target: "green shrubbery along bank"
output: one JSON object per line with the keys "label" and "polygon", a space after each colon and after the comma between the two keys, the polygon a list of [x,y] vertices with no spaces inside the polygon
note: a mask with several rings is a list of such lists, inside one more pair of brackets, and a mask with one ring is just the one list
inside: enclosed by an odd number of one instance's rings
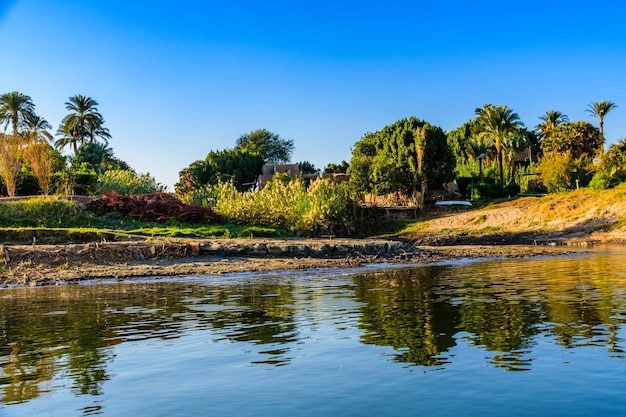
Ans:
{"label": "green shrubbery along bank", "polygon": [[383,219],[378,209],[361,207],[348,183],[336,183],[331,179],[316,179],[307,187],[302,179],[291,179],[287,176],[279,175],[259,192],[240,192],[232,182],[207,186],[194,195],[195,201],[209,206],[233,223],[273,227],[287,230],[301,236],[339,235],[344,236],[359,236],[373,232]]}

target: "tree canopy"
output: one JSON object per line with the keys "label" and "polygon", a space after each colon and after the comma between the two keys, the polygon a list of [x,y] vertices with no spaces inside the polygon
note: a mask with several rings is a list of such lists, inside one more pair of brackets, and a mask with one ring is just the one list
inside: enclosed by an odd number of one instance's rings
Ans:
{"label": "tree canopy", "polygon": [[500,183],[504,185],[503,162],[503,156],[508,144],[514,144],[518,143],[517,138],[521,129],[524,125],[520,120],[519,116],[506,105],[498,105],[486,104],[481,108],[477,108],[475,112],[477,116],[478,130],[478,136],[487,143],[492,143],[495,148],[498,165]]}
{"label": "tree canopy", "polygon": [[557,110],[549,110],[544,114],[538,118],[542,121],[536,126],[535,130],[540,138],[544,138],[548,136],[556,127],[564,123],[569,121],[568,116]]}
{"label": "tree canopy", "polygon": [[0,123],[5,123],[5,129],[11,123],[13,131],[13,136],[17,137],[19,133],[19,129],[25,125],[28,118],[35,115],[35,106],[30,96],[14,91],[13,92],[2,94],[0,97]]}
{"label": "tree canopy", "polygon": [[362,139],[355,144],[348,172],[351,176],[350,181],[356,190],[362,192],[372,192],[379,195],[395,192],[408,194],[422,188],[424,182],[440,186],[454,178],[455,159],[447,143],[446,135],[441,128],[432,125],[415,117],[401,119],[378,132],[365,134]]}
{"label": "tree canopy", "polygon": [[555,152],[563,153],[569,152],[573,159],[583,158],[587,159],[591,159],[597,155],[601,150],[603,142],[599,130],[588,122],[581,121],[575,122],[567,122],[559,125],[552,130],[551,134],[542,140],[541,145],[544,153]]}
{"label": "tree canopy", "polygon": [[305,160],[306,161],[299,162],[298,164],[300,168],[300,173],[303,174],[318,174],[320,173],[320,169],[316,168],[314,164],[310,162]]}
{"label": "tree canopy", "polygon": [[98,102],[92,98],[81,95],[76,95],[69,98],[69,101],[65,103],[66,109],[71,112],[62,120],[57,133],[60,137],[55,143],[56,148],[62,149],[68,145],[72,145],[74,152],[85,142],[93,143],[98,138],[102,139],[106,145],[111,137],[108,129],[103,126],[104,120],[97,108]]}
{"label": "tree canopy", "polygon": [[221,181],[224,182],[232,181],[238,189],[242,190],[246,188],[243,184],[254,183],[261,172],[263,160],[260,154],[238,149],[233,150],[211,151],[204,160],[199,160],[194,162],[179,172],[179,182],[175,184],[176,193],[182,196],[188,196],[208,184],[216,184]]}
{"label": "tree canopy", "polygon": [[78,166],[83,163],[89,163],[97,174],[102,174],[109,170],[130,170],[130,165],[114,156],[113,149],[104,144],[93,142],[86,142],[79,147],[71,161],[72,166]]}
{"label": "tree canopy", "polygon": [[603,128],[604,124],[604,119],[605,115],[617,107],[616,103],[609,101],[603,101],[591,103],[588,107],[587,112],[589,112],[592,117],[598,118],[600,135],[602,140],[601,153],[604,153],[604,132]]}
{"label": "tree canopy", "polygon": [[349,166],[349,163],[342,159],[341,163],[337,164],[333,163],[328,163],[325,168],[324,167],[323,173],[327,174],[338,173],[346,173]]}
{"label": "tree canopy", "polygon": [[265,129],[259,129],[240,136],[237,140],[235,150],[238,150],[260,154],[265,164],[278,164],[290,162],[294,147],[294,141],[281,138],[278,134],[273,133]]}

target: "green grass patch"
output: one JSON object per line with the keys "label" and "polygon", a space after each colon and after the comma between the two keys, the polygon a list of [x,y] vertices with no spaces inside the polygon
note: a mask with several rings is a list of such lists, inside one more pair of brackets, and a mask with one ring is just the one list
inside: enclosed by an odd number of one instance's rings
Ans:
{"label": "green grass patch", "polygon": [[3,243],[24,244],[50,244],[79,243],[95,241],[109,241],[139,239],[154,237],[221,238],[290,237],[293,233],[277,228],[229,224],[207,224],[195,225],[172,221],[165,224],[140,221],[114,211],[98,217],[87,211],[78,203],[54,197],[33,197],[35,198],[0,203],[0,238]]}
{"label": "green grass patch", "polygon": [[57,197],[37,197],[17,201],[3,202],[0,206],[0,227],[96,227],[100,225],[100,221],[92,214],[84,210],[77,202],[64,200]]}

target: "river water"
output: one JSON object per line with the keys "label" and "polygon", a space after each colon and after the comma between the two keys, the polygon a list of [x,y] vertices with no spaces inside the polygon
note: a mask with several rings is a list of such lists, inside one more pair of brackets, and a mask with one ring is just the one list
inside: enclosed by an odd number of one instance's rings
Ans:
{"label": "river water", "polygon": [[101,282],[56,287],[0,289],[0,415],[5,416],[399,416],[464,416],[487,415],[528,416],[626,416],[626,247],[612,247],[564,257],[515,260],[489,259],[405,268],[379,266],[359,269],[113,282]]}

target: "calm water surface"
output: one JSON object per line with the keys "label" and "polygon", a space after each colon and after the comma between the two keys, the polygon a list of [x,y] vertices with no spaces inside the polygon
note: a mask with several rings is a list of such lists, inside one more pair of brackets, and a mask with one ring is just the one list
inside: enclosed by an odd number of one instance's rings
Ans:
{"label": "calm water surface", "polygon": [[397,416],[476,415],[609,416],[626,415],[626,248],[618,247],[583,255],[525,260],[491,260],[399,269],[372,268],[356,271],[326,271],[122,282],[56,287],[0,290],[0,416]]}

